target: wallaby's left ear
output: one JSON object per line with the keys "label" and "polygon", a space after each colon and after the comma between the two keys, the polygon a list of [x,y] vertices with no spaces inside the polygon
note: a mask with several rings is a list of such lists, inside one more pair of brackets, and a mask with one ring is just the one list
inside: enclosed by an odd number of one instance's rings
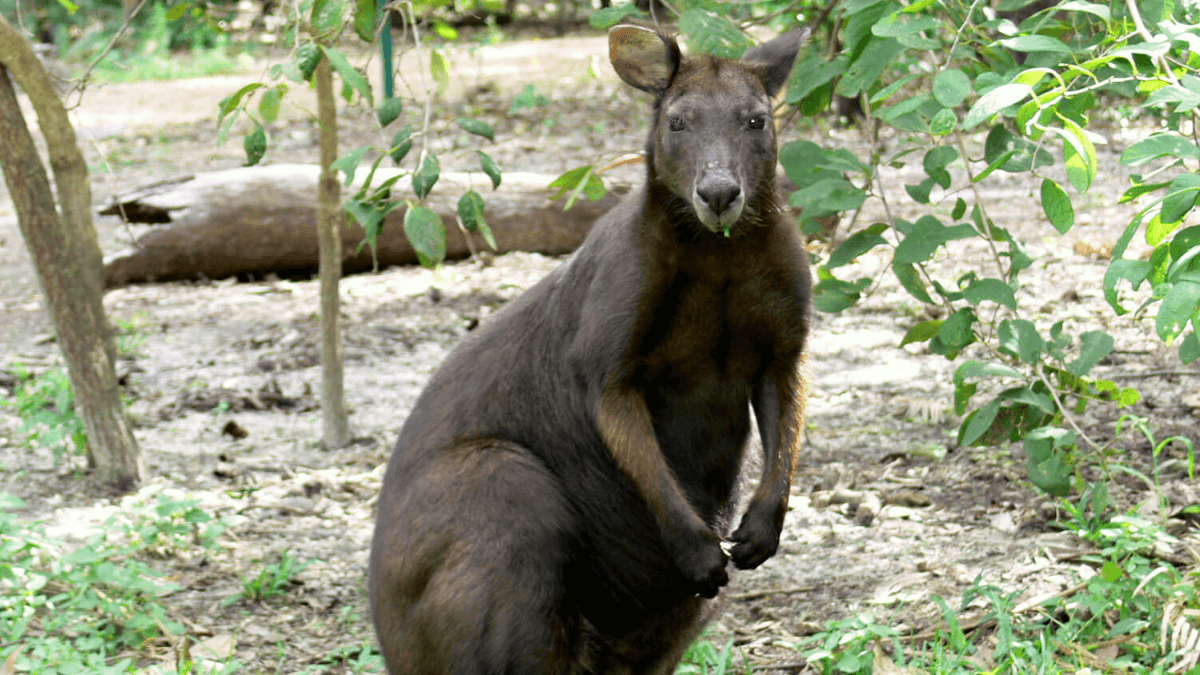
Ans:
{"label": "wallaby's left ear", "polygon": [[800,47],[806,42],[811,32],[808,27],[794,30],[747,51],[742,58],[744,62],[757,67],[763,84],[769,96],[774,97],[788,80],[790,74]]}
{"label": "wallaby's left ear", "polygon": [[660,96],[669,86],[679,65],[681,56],[679,47],[671,37],[645,26],[624,24],[615,26],[609,30],[610,60],[615,70],[624,81],[632,86]]}

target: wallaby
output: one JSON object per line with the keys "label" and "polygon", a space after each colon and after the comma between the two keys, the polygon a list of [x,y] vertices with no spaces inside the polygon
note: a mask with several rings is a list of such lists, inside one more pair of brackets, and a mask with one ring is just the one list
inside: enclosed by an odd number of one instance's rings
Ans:
{"label": "wallaby", "polygon": [[[369,589],[376,630],[392,675],[624,673],[670,674],[706,618],[708,603],[728,581],[727,562],[754,569],[777,551],[802,429],[807,385],[803,364],[810,317],[811,274],[796,224],[784,215],[775,187],[777,147],[771,100],[786,81],[806,31],[792,32],[748,51],[741,61],[683,55],[673,38],[649,28],[624,24],[609,31],[610,60],[623,81],[656,96],[643,185],[601,218],[574,256],[464,339],[428,383],[402,429],[384,478],[370,560]],[[761,479],[737,528],[722,542],[732,515],[753,406],[764,453]]]}

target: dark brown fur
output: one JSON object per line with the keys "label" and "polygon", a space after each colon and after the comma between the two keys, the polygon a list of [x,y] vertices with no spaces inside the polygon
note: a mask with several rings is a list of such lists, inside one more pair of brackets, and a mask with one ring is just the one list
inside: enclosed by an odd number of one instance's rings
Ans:
{"label": "dark brown fur", "polygon": [[[773,187],[777,153],[769,99],[785,81],[801,37],[787,35],[748,54],[749,63],[680,57],[672,39],[620,26],[610,36],[614,65],[625,80],[657,95],[645,184],[599,221],[577,254],[464,340],[430,381],[406,422],[385,474],[370,562],[370,594],[378,634],[390,672],[409,674],[670,673],[703,622],[704,606],[727,581],[726,563],[752,569],[776,553],[803,424],[805,387],[803,360],[809,320],[810,269],[794,224],[782,215]],[[735,488],[754,406],[764,450],[763,476],[731,541],[730,557],[718,546],[734,506]]]}

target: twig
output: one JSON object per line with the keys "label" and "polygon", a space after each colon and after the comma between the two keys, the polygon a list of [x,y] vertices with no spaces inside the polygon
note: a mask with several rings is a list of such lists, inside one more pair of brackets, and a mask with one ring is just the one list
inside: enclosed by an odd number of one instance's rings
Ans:
{"label": "twig", "polygon": [[[966,620],[960,620],[960,628],[963,634],[975,631],[984,628],[988,628],[996,624],[996,618],[983,620],[983,614],[980,615]],[[945,631],[947,626],[941,625],[936,628],[905,636],[899,636],[899,640],[903,642],[924,642],[936,638],[939,633]]]}
{"label": "twig", "polygon": [[956,32],[954,39],[950,48],[947,52],[947,57],[946,61],[939,70],[944,70],[951,63],[955,51],[964,30],[971,21],[973,13],[981,0],[974,0],[967,12],[966,17]]}
{"label": "twig", "polygon": [[986,232],[979,232],[985,238],[992,253],[1002,279],[1008,277],[1010,273],[1005,270],[999,253],[995,245],[991,220],[987,215],[983,199],[970,167],[970,161],[961,130],[956,130],[955,135],[960,153],[971,190],[975,198],[975,205],[979,212],[982,225]]}
{"label": "twig", "polygon": [[416,51],[417,69],[419,73],[422,87],[425,97],[422,127],[421,131],[422,143],[416,166],[418,170],[422,166],[427,155],[430,135],[429,130],[433,97],[432,91],[426,78],[425,70],[421,62],[421,52],[422,48],[413,4],[410,0],[405,5]]}
{"label": "twig", "polygon": [[751,666],[751,671],[774,670],[798,670],[807,668],[810,664],[806,661],[796,661],[798,662],[769,663],[755,664]]}
{"label": "twig", "polygon": [[276,509],[302,516],[316,516],[320,514],[309,510],[295,507],[283,504],[250,504],[243,507],[237,511],[237,515],[242,515],[251,509],[259,508],[264,509]]}
{"label": "twig", "polygon": [[1043,368],[1039,367],[1037,373],[1038,377],[1046,386],[1049,394],[1054,401],[1058,409],[1063,412],[1063,416],[1073,428],[1079,437],[1086,441],[1094,450],[1100,451],[1103,447],[1090,438],[1078,425],[1073,416],[1067,414],[1067,409],[1056,392],[1055,388],[1046,376]]}
{"label": "twig", "polygon": [[116,42],[121,38],[130,25],[132,21],[140,12],[146,4],[148,0],[141,0],[125,18],[121,26],[99,55],[92,61],[79,78],[77,83],[67,95],[64,100],[74,92],[78,92],[78,100],[74,106],[66,106],[71,109],[79,105],[90,74],[114,47]]}
{"label": "twig", "polygon": [[[1145,26],[1135,0],[1126,0],[1126,6],[1134,23],[1137,34],[1147,42],[1152,42],[1154,37]],[[1173,84],[1179,85],[1179,81],[1166,59],[1164,55],[1158,58],[1158,65],[1163,71],[1167,79]]]}
{"label": "twig", "polygon": [[1180,370],[1163,370],[1140,372],[1117,373],[1109,375],[1115,379],[1144,379],[1160,377],[1183,376],[1200,376],[1200,371],[1193,369],[1184,369]]}
{"label": "twig", "polygon": [[786,595],[810,592],[816,590],[817,586],[802,586],[800,587],[773,589],[767,589],[730,595],[729,597],[736,600],[750,600],[757,599],[774,595]]}

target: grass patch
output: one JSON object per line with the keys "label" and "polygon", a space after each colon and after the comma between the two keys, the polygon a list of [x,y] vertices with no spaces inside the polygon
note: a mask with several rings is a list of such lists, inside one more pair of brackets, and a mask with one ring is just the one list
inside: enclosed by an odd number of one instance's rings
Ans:
{"label": "grass patch", "polygon": [[108,83],[183,79],[236,73],[240,67],[240,61],[229,54],[230,50],[223,46],[212,48],[198,48],[189,53],[157,51],[146,53],[123,53],[111,52],[100,61],[92,72],[92,76],[96,81]]}
{"label": "grass patch", "polygon": [[873,673],[939,675],[974,675],[978,673],[1012,673],[1048,675],[1069,675],[1077,673],[1126,673],[1132,675],[1166,675],[1170,673],[1200,674],[1200,606],[1195,565],[1183,565],[1161,552],[1180,543],[1158,523],[1131,513],[1115,513],[1095,486],[1075,504],[1064,502],[1071,519],[1061,524],[1090,543],[1093,549],[1078,558],[1088,569],[1075,585],[1055,595],[1018,602],[1024,592],[984,584],[978,578],[956,606],[934,596],[942,620],[937,628],[917,635],[903,635],[868,614],[828,623],[825,630],[796,645],[811,671],[823,675],[869,675]]}
{"label": "grass patch", "polygon": [[40,523],[24,521],[10,512],[25,508],[23,500],[0,493],[0,663],[14,672],[49,675],[125,673],[134,669],[149,642],[165,638],[174,643],[187,631],[169,614],[161,599],[179,587],[147,564],[146,560],[198,545],[211,549],[225,524],[197,507],[198,500],[168,498],[160,494],[156,503],[123,511],[86,533],[81,544],[49,535]]}

